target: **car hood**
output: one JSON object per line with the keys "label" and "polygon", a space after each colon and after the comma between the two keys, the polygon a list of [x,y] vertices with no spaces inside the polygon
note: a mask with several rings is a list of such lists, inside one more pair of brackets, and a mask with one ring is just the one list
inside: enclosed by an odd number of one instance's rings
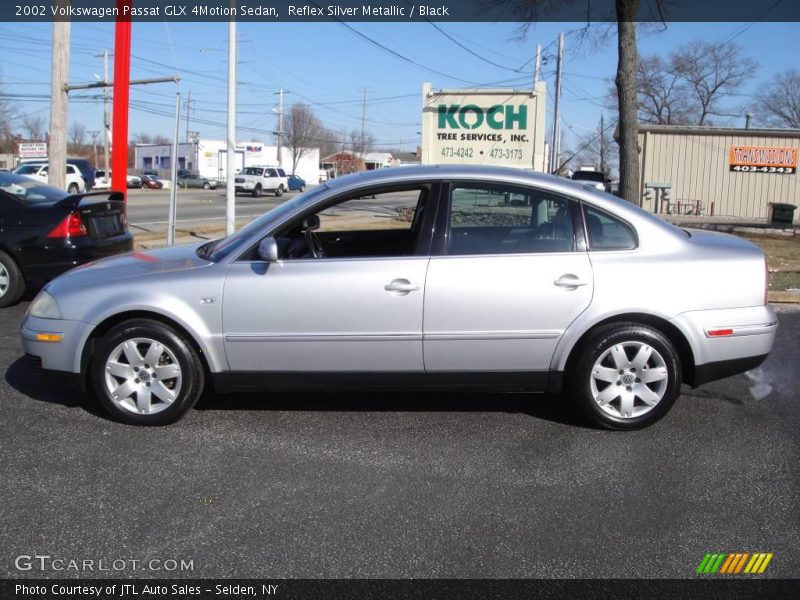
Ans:
{"label": "car hood", "polygon": [[53,293],[77,287],[98,286],[129,278],[180,272],[207,267],[214,264],[197,256],[196,249],[205,242],[175,246],[145,251],[136,251],[88,263],[71,270],[52,281],[46,288]]}

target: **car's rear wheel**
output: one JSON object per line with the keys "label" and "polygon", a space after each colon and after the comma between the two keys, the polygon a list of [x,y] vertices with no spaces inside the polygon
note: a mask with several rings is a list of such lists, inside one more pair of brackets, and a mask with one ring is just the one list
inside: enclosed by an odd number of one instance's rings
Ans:
{"label": "car's rear wheel", "polygon": [[262,194],[262,188],[260,184],[257,184],[255,188],[253,190],[252,195],[255,197],[260,197]]}
{"label": "car's rear wheel", "polygon": [[24,292],[25,288],[24,278],[17,264],[9,255],[4,252],[0,251],[0,308],[6,307],[15,304],[20,299]]}
{"label": "car's rear wheel", "polygon": [[279,185],[277,189],[275,191],[275,196],[277,197],[281,197],[284,193],[284,189],[282,185]]}
{"label": "car's rear wheel", "polygon": [[300,186],[298,191],[301,193],[305,191],[305,185],[302,185]]}
{"label": "car's rear wheel", "polygon": [[72,195],[78,194],[79,192],[79,186],[75,183],[73,183],[68,186],[68,193]]}
{"label": "car's rear wheel", "polygon": [[203,185],[203,189],[206,190],[210,190],[211,187],[209,182],[205,182]]}
{"label": "car's rear wheel", "polygon": [[204,385],[204,372],[200,357],[191,344],[173,329],[157,321],[138,319],[124,322],[114,327],[100,339],[92,359],[91,370],[92,387],[103,408],[116,420],[130,424],[143,425],[164,425],[177,421],[197,402]]}
{"label": "car's rear wheel", "polygon": [[601,328],[588,340],[569,374],[569,393],[578,402],[584,413],[593,422],[608,429],[631,430],[646,427],[663,417],[674,403],[679,393],[681,382],[681,366],[678,353],[669,339],[661,332],[649,326],[635,323],[620,323]]}

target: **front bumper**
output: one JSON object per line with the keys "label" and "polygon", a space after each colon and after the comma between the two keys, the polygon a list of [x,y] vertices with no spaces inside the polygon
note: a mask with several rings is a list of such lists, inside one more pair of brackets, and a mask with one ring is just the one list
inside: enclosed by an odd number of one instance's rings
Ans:
{"label": "front bumper", "polygon": [[[66,373],[78,374],[82,372],[82,360],[81,351],[93,328],[91,324],[80,321],[57,319],[44,319],[26,315],[20,328],[20,335],[25,354],[32,358],[36,363],[44,369]],[[56,342],[39,341],[36,334],[47,334],[60,336],[60,341]]]}

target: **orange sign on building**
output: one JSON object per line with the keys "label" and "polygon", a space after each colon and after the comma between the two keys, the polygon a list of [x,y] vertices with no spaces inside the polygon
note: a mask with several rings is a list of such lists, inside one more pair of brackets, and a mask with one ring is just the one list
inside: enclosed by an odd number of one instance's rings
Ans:
{"label": "orange sign on building", "polygon": [[748,146],[731,146],[729,163],[731,171],[742,172],[752,172],[786,174],[795,174],[798,162],[798,147],[770,147]]}

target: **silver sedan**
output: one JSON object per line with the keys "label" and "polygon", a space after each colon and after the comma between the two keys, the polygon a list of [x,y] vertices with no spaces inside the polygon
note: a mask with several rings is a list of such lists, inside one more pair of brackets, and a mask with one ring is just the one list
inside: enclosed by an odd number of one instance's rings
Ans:
{"label": "silver sedan", "polygon": [[684,384],[695,386],[756,367],[769,354],[776,331],[776,317],[766,300],[767,270],[763,253],[750,242],[723,234],[679,229],[629,203],[576,182],[517,170],[465,167],[409,167],[336,178],[275,208],[229,237],[210,242],[128,254],[82,266],[54,280],[33,301],[20,330],[26,352],[46,369],[69,373],[79,387],[90,388],[111,416],[127,423],[151,425],[175,422],[195,403],[205,386],[212,383],[217,392],[322,388],[435,388],[566,393],[596,425],[632,430],[655,422],[671,408]]}

